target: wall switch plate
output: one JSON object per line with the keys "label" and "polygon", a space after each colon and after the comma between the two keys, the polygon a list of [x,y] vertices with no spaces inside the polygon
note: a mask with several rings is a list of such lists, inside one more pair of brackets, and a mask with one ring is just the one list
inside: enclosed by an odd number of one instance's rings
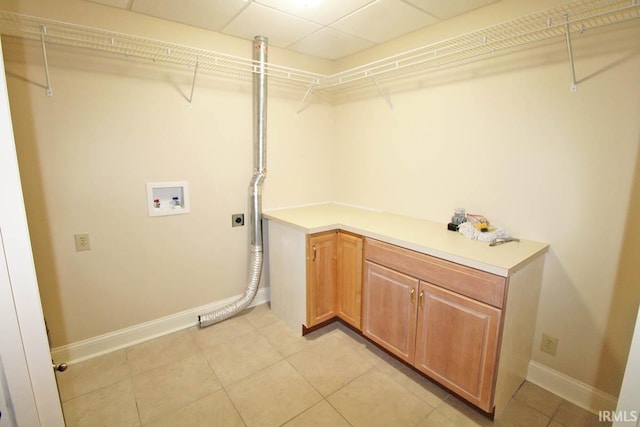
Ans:
{"label": "wall switch plate", "polygon": [[75,245],[76,251],[84,251],[89,250],[91,249],[89,237],[89,233],[80,233],[78,234],[74,234]]}
{"label": "wall switch plate", "polygon": [[555,356],[557,351],[558,342],[558,338],[545,334],[543,334],[542,337],[540,349],[543,352]]}
{"label": "wall switch plate", "polygon": [[244,214],[233,214],[232,217],[232,227],[244,226]]}

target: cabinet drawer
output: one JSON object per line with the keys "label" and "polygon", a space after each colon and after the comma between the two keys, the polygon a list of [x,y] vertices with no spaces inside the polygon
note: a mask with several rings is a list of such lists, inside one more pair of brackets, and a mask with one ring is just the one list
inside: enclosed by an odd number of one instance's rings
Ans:
{"label": "cabinet drawer", "polygon": [[371,239],[365,239],[365,259],[439,286],[499,308],[503,308],[506,286],[506,279],[502,277],[410,250],[386,243]]}

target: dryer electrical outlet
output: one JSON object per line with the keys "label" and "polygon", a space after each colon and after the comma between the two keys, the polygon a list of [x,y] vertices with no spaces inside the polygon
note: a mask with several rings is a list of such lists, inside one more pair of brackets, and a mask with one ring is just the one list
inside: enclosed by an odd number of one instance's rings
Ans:
{"label": "dryer electrical outlet", "polygon": [[244,214],[233,214],[232,217],[232,227],[244,226]]}

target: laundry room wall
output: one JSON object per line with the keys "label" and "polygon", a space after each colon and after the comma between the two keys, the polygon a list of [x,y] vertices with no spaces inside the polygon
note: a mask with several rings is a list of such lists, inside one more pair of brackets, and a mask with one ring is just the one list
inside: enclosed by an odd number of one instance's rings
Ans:
{"label": "laundry room wall", "polygon": [[[640,242],[635,218],[640,204],[637,181],[640,158],[640,30],[635,22],[574,35],[577,92],[571,92],[571,71],[563,38],[429,73],[413,80],[381,82],[392,109],[373,83],[364,91],[340,96],[332,106],[313,94],[305,110],[296,114],[305,91],[270,86],[268,118],[268,174],[264,190],[265,209],[333,200],[446,223],[457,206],[487,216],[493,224],[507,228],[514,236],[549,243],[534,346],[534,363],[555,376],[606,399],[615,397],[619,390],[640,297],[636,259]],[[79,50],[49,46],[53,97],[47,97],[40,44],[3,38],[8,85],[30,229],[43,304],[55,348],[239,294],[245,287],[249,228],[231,228],[231,213],[248,212],[248,184],[252,171],[250,82],[203,75],[197,78],[192,109],[187,105],[193,71]],[[249,57],[251,42],[78,0],[5,0],[5,9]],[[505,0],[334,63],[270,48],[270,62],[328,74],[563,3],[559,1]],[[146,182],[188,180],[191,187],[191,214],[148,218],[145,203]],[[542,332],[560,338],[556,357],[537,350]],[[92,250],[75,252],[73,233],[89,232]]]}
{"label": "laundry room wall", "polygon": [[[247,283],[249,232],[249,182],[253,173],[252,91],[250,79],[219,78],[200,71],[196,79],[192,107],[188,102],[194,70],[88,51],[49,45],[47,50],[53,97],[46,96],[44,67],[39,43],[5,38],[5,59],[13,123],[41,297],[53,347],[75,343],[241,294]],[[269,85],[268,107],[268,172],[263,194],[264,208],[319,202],[332,198],[331,170],[333,118],[331,105],[316,103],[296,115],[304,91]],[[15,12],[84,24],[251,58],[251,42],[78,0],[74,1],[15,1]],[[191,213],[149,218],[146,201],[146,182],[189,181]],[[323,71],[326,62],[269,48],[270,59],[280,64],[297,63]],[[76,253],[73,234],[87,232],[92,250]],[[247,226],[231,228],[231,214],[246,213]]]}
{"label": "laundry room wall", "polygon": [[[346,96],[336,107],[337,135],[336,200],[444,223],[448,222],[455,208],[465,208],[468,213],[485,214],[494,225],[507,228],[514,236],[549,243],[534,345],[534,361],[552,371],[556,378],[566,374],[578,389],[584,385],[616,397],[623,374],[640,293],[632,266],[620,263],[621,256],[629,258],[629,242],[640,243],[628,224],[635,222],[627,216],[638,202],[637,190],[632,189],[637,170],[640,135],[640,32],[637,25],[623,26],[574,35],[573,45],[578,86],[576,93],[571,92],[571,72],[564,37],[514,52],[500,52],[469,64],[437,70],[410,81],[380,83],[382,89],[391,101],[392,109],[372,82],[368,93]],[[394,46],[414,47],[425,41],[455,36],[461,20],[468,31],[488,25],[488,13],[508,20],[530,13],[531,2],[501,2],[446,24],[451,33],[441,25],[395,41]],[[542,332],[560,338],[556,357],[539,350]],[[373,50],[359,56],[360,61],[384,58],[390,47],[382,46],[380,51]],[[338,66],[347,69],[355,58],[350,58]]]}

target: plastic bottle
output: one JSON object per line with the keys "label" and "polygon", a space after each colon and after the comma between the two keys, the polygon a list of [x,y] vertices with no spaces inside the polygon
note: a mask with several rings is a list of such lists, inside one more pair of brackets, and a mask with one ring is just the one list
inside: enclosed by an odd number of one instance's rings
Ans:
{"label": "plastic bottle", "polygon": [[451,222],[455,225],[459,225],[467,221],[464,208],[456,208],[454,212],[454,216],[452,217]]}

